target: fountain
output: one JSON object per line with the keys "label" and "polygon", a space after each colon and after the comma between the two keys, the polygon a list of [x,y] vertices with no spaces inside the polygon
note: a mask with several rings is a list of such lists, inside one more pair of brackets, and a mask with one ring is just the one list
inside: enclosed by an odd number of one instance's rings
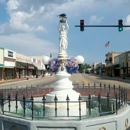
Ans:
{"label": "fountain", "polygon": [[[94,86],[88,86],[82,85],[84,86],[77,89],[73,87],[73,83],[69,80],[72,72],[77,70],[77,64],[81,64],[84,60],[82,56],[78,56],[75,58],[69,58],[67,54],[67,50],[68,42],[67,35],[69,27],[66,18],[66,14],[61,14],[58,29],[60,34],[59,43],[59,51],[58,58],[52,59],[50,61],[50,67],[52,71],[57,71],[56,74],[57,80],[54,84],[53,88],[46,88],[43,93],[43,88],[35,88],[31,87],[31,88],[26,87],[25,89],[21,88],[21,90],[17,89],[13,91],[12,89],[0,91],[0,113],[1,111],[0,118],[0,130],[130,130],[130,108],[127,102],[127,89],[119,86],[119,88],[113,87],[113,90],[109,85],[108,87],[100,85],[101,86],[92,85]],[[79,93],[84,90],[85,95],[83,96]],[[67,25],[59,28],[61,23]],[[38,94],[36,96],[35,94],[37,90]],[[47,61],[50,60],[46,57]],[[104,91],[104,94],[101,92]],[[77,60],[82,59],[79,61]],[[72,66],[71,61],[73,64]]]}

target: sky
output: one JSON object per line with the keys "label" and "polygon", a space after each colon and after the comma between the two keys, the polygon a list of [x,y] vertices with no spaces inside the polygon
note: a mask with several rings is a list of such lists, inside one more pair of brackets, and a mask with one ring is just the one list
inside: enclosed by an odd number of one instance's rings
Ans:
{"label": "sky", "polygon": [[[84,62],[91,65],[95,62],[105,62],[106,57],[104,56],[109,52],[124,52],[130,50],[130,28],[123,27],[123,31],[119,32],[117,27],[110,28],[92,27],[86,27],[82,33],[79,27],[75,27],[75,25],[79,25],[82,18],[84,21],[85,25],[118,25],[118,20],[121,19],[123,20],[123,25],[130,25],[130,0],[0,0],[0,47],[9,49],[21,54],[28,56],[40,56],[45,55],[49,56],[51,52],[53,57],[57,57],[59,52],[59,33],[57,27],[60,19],[57,15],[64,13],[67,15],[67,21],[69,25],[68,35],[68,44],[67,53],[69,57],[75,57],[79,55],[84,56]],[[109,46],[105,48],[105,44],[109,41],[110,42]]]}

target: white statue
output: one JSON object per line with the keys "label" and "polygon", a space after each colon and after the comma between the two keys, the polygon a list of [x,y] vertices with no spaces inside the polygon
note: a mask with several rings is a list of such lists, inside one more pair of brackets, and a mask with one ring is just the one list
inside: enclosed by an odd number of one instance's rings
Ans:
{"label": "white statue", "polygon": [[59,22],[58,29],[60,34],[59,41],[59,53],[62,54],[66,54],[66,50],[68,45],[68,40],[67,35],[69,27],[66,19],[66,23],[65,21],[66,25],[66,28],[65,26],[61,26],[61,29],[60,26],[60,20]]}

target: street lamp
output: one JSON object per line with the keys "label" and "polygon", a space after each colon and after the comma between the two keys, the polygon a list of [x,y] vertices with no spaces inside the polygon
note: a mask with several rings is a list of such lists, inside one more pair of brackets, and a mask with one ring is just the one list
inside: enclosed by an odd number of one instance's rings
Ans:
{"label": "street lamp", "polygon": [[48,71],[48,66],[50,59],[50,57],[44,55],[42,59],[43,64],[44,64],[47,71]]}
{"label": "street lamp", "polygon": [[79,65],[79,71],[81,68],[81,64],[83,64],[84,60],[83,56],[79,55],[76,57],[75,58],[77,61]]}

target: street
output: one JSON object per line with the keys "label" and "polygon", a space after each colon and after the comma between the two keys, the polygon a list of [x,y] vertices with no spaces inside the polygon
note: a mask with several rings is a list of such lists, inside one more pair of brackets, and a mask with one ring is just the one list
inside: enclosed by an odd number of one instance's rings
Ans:
{"label": "street", "polygon": [[[88,86],[89,83],[91,87],[92,86],[94,85],[94,82],[96,86],[99,86],[100,82],[103,86],[105,83],[107,87],[110,83],[110,87],[111,86],[115,85],[117,88],[120,84],[120,86],[130,88],[130,81],[121,79],[119,78],[105,76],[89,74],[85,74],[75,73],[76,74],[72,74],[72,77],[71,75],[70,79],[72,82],[75,88],[77,83],[80,87],[81,86],[84,84],[86,86]],[[29,87],[34,86],[32,87],[36,87],[38,85],[40,87],[45,87],[43,88],[49,87],[53,87],[56,80],[57,79],[55,75],[50,76],[49,74],[48,76],[42,77],[44,78],[38,77],[40,78],[35,78],[27,80],[23,80],[15,82],[8,82],[1,84],[0,85],[0,89],[5,88],[10,88],[10,87],[14,88],[19,87],[19,88],[28,86]]]}
{"label": "street", "polygon": [[95,84],[94,83],[98,86],[101,82],[102,85],[106,84],[107,87],[110,83],[110,86],[116,85],[114,86],[118,87],[119,85],[123,87],[127,87],[130,88],[130,81],[128,80],[124,80],[120,78],[112,77],[98,75],[92,74],[82,74],[82,77],[86,79],[87,81],[91,86]]}

